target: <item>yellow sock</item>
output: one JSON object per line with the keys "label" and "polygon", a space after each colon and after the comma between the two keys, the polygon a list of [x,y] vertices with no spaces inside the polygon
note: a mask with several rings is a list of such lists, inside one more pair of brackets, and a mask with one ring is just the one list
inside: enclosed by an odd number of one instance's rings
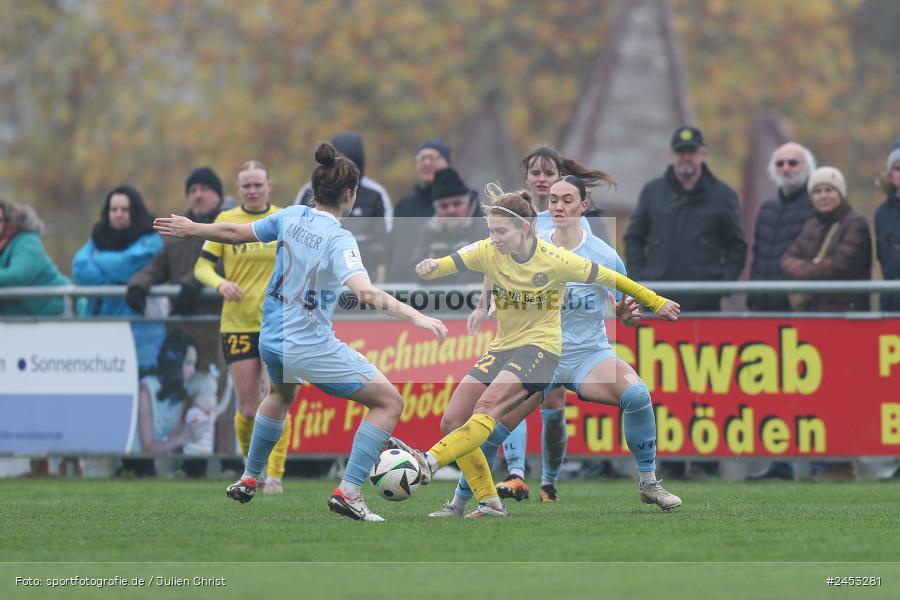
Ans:
{"label": "yellow sock", "polygon": [[448,434],[433,446],[429,451],[438,461],[441,467],[450,463],[480,447],[482,443],[488,439],[496,423],[495,419],[485,414],[479,413],[474,413],[465,424]]}
{"label": "yellow sock", "polygon": [[244,417],[238,410],[234,417],[234,427],[239,446],[244,457],[248,456],[254,423],[254,419]]}
{"label": "yellow sock", "polygon": [[498,497],[498,493],[495,487],[490,467],[483,452],[480,447],[467,454],[456,459],[456,463],[460,468],[465,476],[468,484],[478,501],[482,501],[488,498],[494,497]]}
{"label": "yellow sock", "polygon": [[267,476],[282,479],[285,471],[285,466],[291,433],[292,427],[292,420],[289,413],[285,419],[283,432],[273,448],[270,454],[267,464]]}

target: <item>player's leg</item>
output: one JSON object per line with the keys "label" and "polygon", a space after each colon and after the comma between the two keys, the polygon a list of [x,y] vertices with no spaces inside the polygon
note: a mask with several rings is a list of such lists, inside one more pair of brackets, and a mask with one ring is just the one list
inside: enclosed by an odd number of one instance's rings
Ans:
{"label": "player's leg", "polygon": [[246,358],[229,362],[228,369],[234,384],[235,395],[237,400],[237,408],[234,418],[235,431],[239,446],[244,457],[247,456],[253,431],[255,415],[260,403],[260,360],[256,358]]}
{"label": "player's leg", "polygon": [[430,478],[431,474],[447,464],[456,461],[479,503],[479,507],[468,517],[504,516],[508,514],[500,501],[493,483],[489,465],[480,447],[492,434],[497,419],[523,400],[528,393],[520,379],[509,371],[499,371],[493,381],[476,397],[476,391],[480,388],[474,383],[482,380],[467,375],[461,383],[468,384],[460,391],[452,412],[448,404],[448,413],[442,421],[442,429],[448,429],[461,419],[469,405],[473,406],[474,413],[462,424],[448,433],[426,453],[413,450],[398,440],[393,440],[398,447],[412,451],[420,460],[423,472]]}
{"label": "player's leg", "polygon": [[[477,400],[487,388],[487,383],[468,374],[462,378],[449,400],[447,409],[442,417],[440,425],[441,433],[446,435],[465,424],[471,415]],[[467,503],[474,495],[464,471],[460,476],[454,498],[444,504],[440,510],[434,512],[429,515],[434,517],[457,516],[463,516]],[[467,470],[476,475],[474,471],[478,471],[478,463],[476,459],[471,466],[465,465]],[[481,489],[482,485],[480,478],[477,485]],[[485,462],[490,465],[486,457]],[[462,469],[464,465],[458,464]]]}
{"label": "player's leg", "polygon": [[[255,420],[244,472],[240,480],[227,488],[226,492],[228,496],[243,503],[249,501],[255,493],[258,481],[273,449],[283,433],[285,420],[296,391],[296,384],[282,382],[280,378],[269,364],[271,382],[267,396],[260,404]],[[278,375],[281,371],[280,363],[277,367]]]}
{"label": "player's leg", "polygon": [[613,357],[598,361],[577,388],[579,397],[588,401],[617,405],[622,409],[624,434],[629,448],[634,457],[640,479],[640,496],[643,502],[656,504],[664,510],[670,510],[681,505],[681,499],[666,491],[656,478],[656,424],[649,389],[631,367],[620,359]]}
{"label": "player's leg", "polygon": [[362,497],[362,486],[371,469],[384,449],[402,412],[403,400],[401,395],[382,373],[366,362],[370,370],[361,374],[369,379],[355,391],[338,394],[369,408],[368,412],[355,433],[349,458],[340,484],[332,493],[328,501],[328,508],[337,514],[357,520],[372,521],[385,521],[382,517],[370,511]]}
{"label": "player's leg", "polygon": [[542,426],[542,467],[540,501],[545,502],[555,502],[560,500],[556,486],[561,468],[566,452],[568,436],[567,426],[565,420],[565,388],[561,386],[553,389],[550,393],[546,394],[541,408]]}
{"label": "player's leg", "polygon": [[[512,431],[503,444],[503,451],[507,466],[507,472],[508,476],[505,481],[512,481],[517,480],[524,481],[525,469],[525,463],[527,451],[527,422],[523,420]],[[499,487],[503,484],[498,484],[498,491],[504,494],[503,488]]]}
{"label": "player's leg", "polygon": [[[291,419],[286,416],[282,433],[270,454],[267,464],[267,475],[263,491],[268,494],[278,494],[283,493],[282,479],[283,479],[293,424]],[[260,358],[257,362],[260,371],[257,379],[261,384],[262,389],[268,390],[270,385],[268,373]]]}
{"label": "player's leg", "polygon": [[397,390],[380,371],[375,370],[370,379],[359,390],[345,397],[367,407],[368,412],[355,433],[350,455],[340,487],[348,495],[355,496],[361,493],[361,487],[373,466],[384,449],[398,421],[403,408],[403,399]]}

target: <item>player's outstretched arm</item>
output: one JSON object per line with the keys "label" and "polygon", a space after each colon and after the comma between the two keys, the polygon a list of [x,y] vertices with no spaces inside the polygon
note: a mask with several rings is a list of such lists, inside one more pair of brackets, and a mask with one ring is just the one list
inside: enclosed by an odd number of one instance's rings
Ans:
{"label": "player's outstretched arm", "polygon": [[397,318],[411,322],[415,325],[431,331],[442,342],[447,336],[448,331],[445,325],[439,320],[425,315],[407,305],[400,302],[382,290],[373,286],[367,273],[363,272],[349,277],[345,283],[358,298],[361,303],[367,303],[373,305],[377,309]]}
{"label": "player's outstretched arm", "polygon": [[419,262],[415,267],[415,271],[418,276],[423,279],[428,280],[440,278],[459,273],[459,272],[469,269],[460,257],[458,253],[454,253],[454,255],[442,257],[437,259],[431,258],[427,258]]}
{"label": "player's outstretched arm", "polygon": [[241,224],[226,222],[221,222],[209,224],[197,223],[183,216],[173,214],[168,217],[159,217],[154,220],[154,229],[162,235],[180,238],[190,236],[198,237],[217,242],[233,244],[255,242],[257,239],[250,224]]}
{"label": "player's outstretched arm", "polygon": [[680,306],[674,302],[657,294],[652,290],[634,281],[621,273],[603,266],[594,264],[597,271],[593,282],[611,287],[631,296],[649,308],[660,318],[666,320],[677,320],[680,313]]}
{"label": "player's outstretched arm", "polygon": [[635,326],[639,322],[641,315],[639,305],[635,299],[625,294],[622,294],[620,300],[616,301],[614,294],[608,291],[610,302],[615,306],[616,316],[617,320],[626,326]]}
{"label": "player's outstretched arm", "polygon": [[485,276],[482,283],[481,292],[477,306],[473,310],[467,318],[467,330],[470,335],[475,335],[478,331],[483,320],[487,317],[493,316],[496,310],[494,299],[491,293],[491,281],[489,277]]}

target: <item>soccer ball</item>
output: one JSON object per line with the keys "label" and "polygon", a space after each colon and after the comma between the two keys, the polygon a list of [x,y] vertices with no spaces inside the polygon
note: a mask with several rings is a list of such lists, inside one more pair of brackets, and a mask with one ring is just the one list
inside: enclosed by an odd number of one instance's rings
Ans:
{"label": "soccer ball", "polygon": [[369,478],[379,495],[387,501],[400,501],[408,499],[418,487],[421,481],[421,475],[417,461],[413,456],[403,450],[395,449],[390,449],[383,452],[370,471]]}

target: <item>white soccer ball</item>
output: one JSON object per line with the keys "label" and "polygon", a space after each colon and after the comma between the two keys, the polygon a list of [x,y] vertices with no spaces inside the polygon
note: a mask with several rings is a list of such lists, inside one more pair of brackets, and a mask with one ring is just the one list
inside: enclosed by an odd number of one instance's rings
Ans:
{"label": "white soccer ball", "polygon": [[421,481],[421,475],[418,464],[415,458],[407,452],[397,449],[390,449],[383,452],[370,471],[369,476],[371,482],[380,496],[389,501],[400,501],[408,499],[418,487]]}

